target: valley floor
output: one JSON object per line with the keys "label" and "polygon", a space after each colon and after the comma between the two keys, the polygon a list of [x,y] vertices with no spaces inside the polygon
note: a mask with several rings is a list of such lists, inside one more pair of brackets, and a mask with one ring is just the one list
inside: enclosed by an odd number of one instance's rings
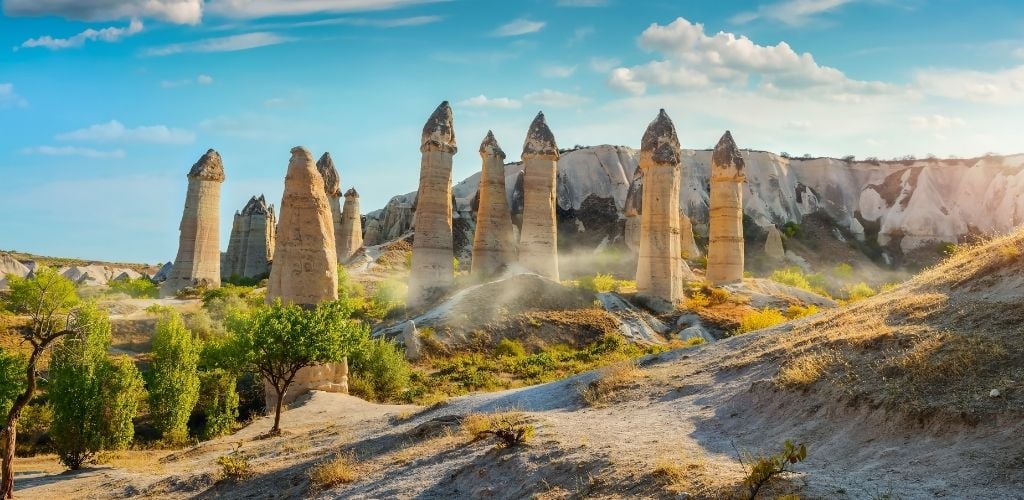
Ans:
{"label": "valley floor", "polygon": [[[20,498],[178,497],[461,498],[677,497],[720,498],[740,492],[744,471],[738,457],[749,452],[777,452],[786,439],[807,444],[808,459],[764,493],[766,498],[792,492],[804,498],[1024,498],[1024,426],[1019,414],[964,423],[952,415],[913,420],[899,411],[851,401],[821,400],[817,392],[780,390],[770,381],[779,368],[773,359],[746,362],[733,355],[768,335],[784,335],[789,325],[699,347],[659,354],[640,361],[644,376],[615,393],[607,404],[590,408],[579,395],[579,389],[600,375],[594,372],[547,384],[501,392],[469,395],[432,408],[371,404],[354,397],[317,392],[302,400],[282,417],[283,437],[263,438],[272,421],[264,416],[235,434],[180,451],[126,451],[109,464],[74,473],[58,473],[53,456],[17,460],[17,490]],[[445,417],[506,410],[519,410],[537,427],[537,433],[526,446],[498,450],[493,440],[473,440]],[[356,458],[356,480],[321,492],[311,485],[308,471],[318,463],[348,452]],[[221,478],[218,458],[233,452],[248,458],[256,476],[238,481]]]}

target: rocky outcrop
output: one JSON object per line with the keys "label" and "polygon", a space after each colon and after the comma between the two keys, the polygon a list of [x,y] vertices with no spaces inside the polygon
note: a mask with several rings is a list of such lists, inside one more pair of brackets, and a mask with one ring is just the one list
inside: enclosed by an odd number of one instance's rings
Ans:
{"label": "rocky outcrop", "polygon": [[451,179],[453,156],[457,151],[452,112],[448,102],[444,101],[436,109],[424,125],[420,150],[422,154],[418,194],[416,202],[415,237],[413,243],[412,261],[409,281],[408,304],[412,307],[418,307],[435,301],[445,294],[454,284],[454,259]]}
{"label": "rocky outcrop", "polygon": [[685,259],[696,259],[702,256],[702,253],[696,242],[691,221],[689,217],[684,213],[680,213],[680,227],[681,231],[680,240],[682,253]]}
{"label": "rocky outcrop", "polygon": [[785,252],[781,233],[775,225],[769,225],[767,232],[767,237],[764,250],[766,255],[771,259],[778,261],[785,260]]}
{"label": "rocky outcrop", "polygon": [[472,255],[472,274],[478,278],[492,277],[500,274],[515,261],[515,251],[512,225],[505,185],[504,153],[490,130],[479,149],[482,160],[482,166],[475,231]]}
{"label": "rocky outcrop", "polygon": [[344,262],[348,257],[343,250],[342,245],[342,241],[343,209],[340,200],[342,195],[341,191],[340,176],[331,157],[329,152],[325,152],[316,163],[316,167],[324,181],[325,190],[331,208],[332,224],[335,238],[337,258],[339,262]]}
{"label": "rocky outcrop", "polygon": [[526,269],[548,278],[558,281],[559,277],[557,243],[556,206],[556,186],[557,166],[560,155],[555,139],[541,111],[530,125],[524,145],[522,154],[523,166],[523,207],[519,246],[519,263]]}
{"label": "rocky outcrop", "polygon": [[181,220],[178,252],[171,272],[167,280],[162,283],[159,294],[163,297],[174,296],[177,291],[183,288],[196,286],[219,287],[221,282],[220,264],[219,221],[220,188],[225,178],[223,163],[219,153],[210,148],[193,166],[188,174],[188,185],[183,215]]}
{"label": "rocky outcrop", "polygon": [[21,278],[25,277],[30,273],[30,269],[19,261],[9,254],[4,253],[0,255],[0,290],[5,290],[9,287],[8,282],[8,276],[12,275]]}
{"label": "rocky outcrop", "polygon": [[[269,277],[266,298],[268,305],[278,299],[285,303],[311,306],[338,299],[337,260],[332,214],[323,180],[309,151],[302,147],[294,147],[291,152],[282,198],[273,265]],[[298,372],[291,388],[286,395],[286,403],[311,389],[347,393],[347,362],[304,368]],[[268,408],[272,408],[277,398],[269,386],[265,392]]]}
{"label": "rocky outcrop", "polygon": [[710,210],[708,260],[706,277],[715,286],[742,281],[744,269],[744,252],[742,191],[745,178],[745,164],[741,153],[736,146],[730,132],[726,131],[716,146],[712,155],[712,171],[710,193]]}
{"label": "rocky outcrop", "polygon": [[359,194],[354,188],[350,188],[344,195],[345,201],[342,213],[342,223],[340,236],[341,240],[338,245],[340,262],[348,262],[357,251],[363,247],[363,236],[359,198]]}
{"label": "rocky outcrop", "polygon": [[157,283],[161,283],[167,280],[173,267],[173,262],[167,262],[160,267],[152,277],[153,281]]}
{"label": "rocky outcrop", "polygon": [[647,182],[643,191],[638,260],[636,279],[638,293],[674,304],[683,297],[683,280],[691,275],[682,258],[679,206],[680,171],[680,145],[673,123],[663,109],[651,123],[643,135],[639,166]]}
{"label": "rocky outcrop", "polygon": [[251,197],[242,210],[235,213],[228,245],[222,264],[222,279],[237,278],[259,278],[268,276],[270,262],[273,258],[273,253],[276,236],[276,218],[274,206],[267,203],[264,196]]}
{"label": "rocky outcrop", "polygon": [[410,361],[417,361],[423,356],[422,352],[423,348],[415,322],[410,320],[404,323],[401,333],[398,338],[400,343],[404,345],[405,358]]}

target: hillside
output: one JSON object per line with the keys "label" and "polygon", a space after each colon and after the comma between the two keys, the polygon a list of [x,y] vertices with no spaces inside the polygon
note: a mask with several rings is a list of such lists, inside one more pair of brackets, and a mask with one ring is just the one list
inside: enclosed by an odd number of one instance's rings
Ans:
{"label": "hillside", "polygon": [[[720,498],[741,492],[746,452],[776,452],[786,438],[807,445],[808,459],[763,492],[767,496],[795,493],[804,498],[1012,498],[1020,494],[1024,460],[1024,393],[1021,388],[1024,347],[1020,310],[1024,304],[1024,230],[959,253],[894,290],[854,304],[772,328],[697,347],[654,355],[639,362],[639,371],[622,365],[546,384],[500,392],[471,394],[431,407],[373,405],[353,397],[315,392],[284,415],[284,437],[260,439],[271,423],[263,417],[236,434],[177,452],[127,452],[108,465],[72,475],[46,476],[44,459],[18,461],[17,468],[27,473],[18,483],[23,498],[43,498],[83,492],[94,496],[239,497],[264,495],[363,498],[476,498],[665,497]],[[463,429],[476,415],[515,409],[537,432],[526,446],[498,450],[491,439],[472,439]],[[351,458],[352,481],[322,490],[311,484],[309,472],[317,465],[339,455]],[[232,453],[249,461],[256,476],[236,483],[219,475],[218,458]],[[583,393],[603,386],[601,398]]]}

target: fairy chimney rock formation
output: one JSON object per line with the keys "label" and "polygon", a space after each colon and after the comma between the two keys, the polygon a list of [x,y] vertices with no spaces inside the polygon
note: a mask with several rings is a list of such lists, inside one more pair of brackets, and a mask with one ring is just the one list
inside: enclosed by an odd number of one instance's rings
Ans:
{"label": "fairy chimney rock formation", "polygon": [[765,254],[771,259],[779,261],[784,260],[785,256],[785,252],[782,240],[782,235],[778,228],[773,224],[768,227],[768,232],[765,247]]}
{"label": "fairy chimney rock formation", "polygon": [[487,135],[481,144],[479,151],[482,159],[482,168],[479,191],[479,206],[477,216],[477,224],[474,236],[472,255],[472,275],[481,278],[493,277],[502,273],[515,259],[512,221],[506,193],[504,164],[505,154],[496,140],[492,132],[488,131]]}
{"label": "fairy chimney rock formation", "polygon": [[415,229],[409,285],[408,300],[410,307],[419,307],[434,301],[444,295],[454,284],[451,177],[453,156],[457,151],[452,112],[448,102],[444,101],[436,109],[423,126],[421,148],[421,170],[415,210]]}
{"label": "fairy chimney rock formation", "polygon": [[331,157],[329,152],[325,152],[316,163],[316,167],[324,181],[324,188],[331,208],[332,226],[337,246],[336,252],[338,261],[341,262],[348,258],[343,254],[341,233],[342,223],[342,208],[340,200],[341,192],[340,176]]}
{"label": "fairy chimney rock formation", "polygon": [[556,184],[557,166],[560,155],[555,139],[545,120],[544,113],[540,112],[532,122],[525,141],[521,157],[523,161],[523,202],[522,225],[519,244],[519,263],[527,269],[542,276],[559,281],[557,246],[556,206]]}
{"label": "fairy chimney rock formation", "polygon": [[694,236],[691,219],[684,213],[680,214],[681,237],[680,237],[682,253],[685,259],[698,259],[702,254],[700,249],[697,245]]}
{"label": "fairy chimney rock formation", "polygon": [[345,200],[342,212],[341,239],[338,245],[341,262],[346,262],[363,246],[362,227],[359,199],[359,194],[354,188],[350,188],[344,195]]}
{"label": "fairy chimney rock formation", "polygon": [[714,286],[742,281],[744,269],[744,254],[742,192],[745,175],[745,162],[729,131],[726,131],[716,146],[712,154],[708,258],[706,277]]}
{"label": "fairy chimney rock formation", "polygon": [[662,108],[654,121],[650,123],[642,139],[639,166],[643,170],[644,186],[642,196],[640,220],[640,237],[636,280],[638,293],[663,300],[672,305],[683,297],[683,279],[690,277],[690,272],[682,258],[679,200],[681,149],[673,123]]}
{"label": "fairy chimney rock formation", "polygon": [[161,297],[170,297],[183,288],[199,286],[218,288],[221,282],[219,236],[219,220],[220,188],[225,178],[223,163],[220,154],[211,148],[193,165],[188,174],[188,184],[183,214],[181,219],[178,251],[170,274],[161,286],[160,293]]}
{"label": "fairy chimney rock formation", "polygon": [[[294,147],[291,152],[280,209],[274,257],[265,300],[269,304],[279,299],[283,302],[309,307],[338,298],[337,285],[337,255],[332,214],[324,181],[309,151],[302,147]],[[300,370],[285,398],[286,403],[311,389],[347,393],[347,364],[343,362],[310,367]],[[270,388],[266,391],[268,407],[272,407],[276,397]]]}
{"label": "fairy chimney rock formation", "polygon": [[221,272],[223,279],[234,277],[249,278],[267,277],[270,263],[273,258],[276,230],[276,217],[273,205],[267,203],[264,195],[257,197],[253,196],[241,211],[235,213],[227,251]]}

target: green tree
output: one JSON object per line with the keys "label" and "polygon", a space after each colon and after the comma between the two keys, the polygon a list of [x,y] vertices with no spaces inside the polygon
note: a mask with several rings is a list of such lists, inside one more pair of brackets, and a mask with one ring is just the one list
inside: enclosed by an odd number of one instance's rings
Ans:
{"label": "green tree", "polygon": [[186,327],[180,315],[173,312],[164,315],[157,323],[152,345],[151,386],[149,392],[149,406],[154,425],[168,443],[181,443],[188,439],[188,420],[199,398],[200,380],[198,366],[202,344]]}
{"label": "green tree", "polygon": [[27,361],[26,357],[22,354],[0,349],[0,414],[5,414],[9,413],[11,408],[19,394],[24,393],[25,377],[25,373]]}
{"label": "green tree", "polygon": [[198,406],[206,420],[202,434],[204,439],[211,439],[231,432],[238,416],[239,398],[236,387],[237,377],[234,372],[220,368],[200,372],[200,396]]}
{"label": "green tree", "polygon": [[2,468],[0,475],[0,498],[13,498],[14,484],[13,464],[17,433],[17,424],[23,410],[34,398],[37,382],[37,363],[53,342],[86,326],[90,318],[77,314],[79,301],[74,284],[50,268],[40,266],[31,278],[9,277],[9,294],[2,299],[3,308],[14,314],[26,316],[28,320],[14,328],[32,348],[25,366],[23,391],[15,397],[8,411],[4,429]]}
{"label": "green tree", "polygon": [[270,434],[280,434],[280,419],[283,399],[297,372],[301,369],[309,366],[340,361],[353,351],[364,337],[364,327],[358,322],[350,319],[352,309],[344,302],[339,301],[320,304],[314,308],[306,308],[296,305],[285,305],[278,300],[274,304],[254,309],[247,313],[240,312],[230,316],[227,326],[232,335],[229,341],[231,350],[236,358],[251,370],[260,374],[273,388],[277,397],[274,424]]}
{"label": "green tree", "polygon": [[137,414],[144,391],[141,375],[130,359],[124,356],[109,358],[106,352],[111,343],[110,322],[106,315],[92,304],[88,304],[79,311],[80,316],[89,320],[89,326],[74,334],[66,337],[54,351],[50,365],[48,394],[53,410],[53,422],[50,433],[60,461],[71,469],[78,469],[103,449],[122,449],[130,444],[134,436],[132,420]]}
{"label": "green tree", "polygon": [[384,339],[375,339],[364,342],[360,349],[353,354],[351,367],[353,374],[372,386],[374,395],[383,400],[396,398],[409,384],[412,369],[404,356],[404,351],[397,346],[395,342]]}

